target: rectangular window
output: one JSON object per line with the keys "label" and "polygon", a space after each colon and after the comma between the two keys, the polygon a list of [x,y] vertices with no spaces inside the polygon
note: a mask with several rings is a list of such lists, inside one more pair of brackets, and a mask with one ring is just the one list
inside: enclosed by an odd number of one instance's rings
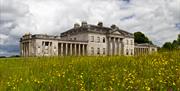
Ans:
{"label": "rectangular window", "polygon": [[131,45],[133,45],[133,40],[131,40]]}
{"label": "rectangular window", "polygon": [[48,46],[49,44],[49,42],[45,42],[45,46]]}
{"label": "rectangular window", "polygon": [[129,45],[129,41],[127,39],[127,45]]}
{"label": "rectangular window", "polygon": [[93,42],[94,42],[94,36],[91,36],[90,41]]}
{"label": "rectangular window", "polygon": [[97,54],[100,54],[100,48],[97,48]]}
{"label": "rectangular window", "polygon": [[129,52],[127,48],[126,51],[126,55],[129,55]]}
{"label": "rectangular window", "polygon": [[100,37],[97,37],[97,43],[100,43]]}
{"label": "rectangular window", "polygon": [[107,53],[106,52],[104,47],[103,50],[103,54]]}
{"label": "rectangular window", "polygon": [[94,55],[94,49],[95,48],[91,47],[91,55]]}
{"label": "rectangular window", "polygon": [[73,39],[76,40],[76,38]]}
{"label": "rectangular window", "polygon": [[42,47],[44,44],[44,40],[42,43]]}

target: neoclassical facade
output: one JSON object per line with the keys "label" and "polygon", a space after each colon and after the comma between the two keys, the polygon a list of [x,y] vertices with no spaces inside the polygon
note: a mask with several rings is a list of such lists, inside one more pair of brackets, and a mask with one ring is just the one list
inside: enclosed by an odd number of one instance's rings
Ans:
{"label": "neoclassical facade", "polygon": [[81,25],[80,25],[76,23],[73,28],[60,34],[60,36],[54,36],[43,34],[34,34],[36,35],[29,34],[25,34],[20,40],[20,44],[21,56],[71,56],[82,56],[86,55],[90,56],[99,55],[134,55],[134,51],[135,47],[134,38],[133,34],[118,28],[115,24],[110,27],[105,27],[102,22],[100,22],[96,25],[92,25],[87,23],[88,22],[82,22]]}

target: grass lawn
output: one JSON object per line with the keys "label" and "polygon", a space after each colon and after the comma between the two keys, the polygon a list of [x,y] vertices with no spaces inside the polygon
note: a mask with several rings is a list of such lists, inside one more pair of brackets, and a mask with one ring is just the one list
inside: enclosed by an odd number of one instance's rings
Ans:
{"label": "grass lawn", "polygon": [[40,57],[18,58],[4,58],[0,59],[0,91],[43,91],[123,91],[127,90],[134,91],[160,91],[175,90],[180,91],[180,51],[176,51],[172,52],[168,52],[152,54],[152,55],[132,57],[119,56],[105,57]]}

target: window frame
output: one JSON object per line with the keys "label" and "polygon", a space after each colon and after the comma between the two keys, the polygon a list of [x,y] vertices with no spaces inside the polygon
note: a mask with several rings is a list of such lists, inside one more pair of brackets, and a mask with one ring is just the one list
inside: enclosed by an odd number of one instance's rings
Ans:
{"label": "window frame", "polygon": [[98,35],[97,39],[97,43],[98,43],[102,42],[100,41],[100,37]]}
{"label": "window frame", "polygon": [[94,36],[90,36],[90,42],[94,42]]}
{"label": "window frame", "polygon": [[105,37],[103,37],[103,43],[107,42],[106,41]]}
{"label": "window frame", "polygon": [[94,55],[94,47],[91,47],[91,55]]}
{"label": "window frame", "polygon": [[97,55],[100,55],[100,48],[97,48]]}
{"label": "window frame", "polygon": [[104,47],[103,49],[103,53],[105,56],[106,52],[106,49]]}

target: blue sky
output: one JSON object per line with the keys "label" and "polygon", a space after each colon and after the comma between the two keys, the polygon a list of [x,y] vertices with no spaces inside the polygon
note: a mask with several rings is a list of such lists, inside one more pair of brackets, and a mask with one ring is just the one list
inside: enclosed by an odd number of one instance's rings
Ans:
{"label": "blue sky", "polygon": [[91,24],[97,24],[98,21],[103,21],[105,26],[110,26],[114,23],[122,29],[126,30],[133,33],[133,32],[140,31],[144,33],[152,40],[154,44],[161,46],[164,42],[173,40],[177,38],[177,34],[180,33],[180,0],[0,0],[0,56],[4,55],[8,55],[19,54],[19,38],[24,34],[29,32],[33,34],[40,34],[38,33],[58,35],[63,32],[72,27],[75,22],[79,23],[82,21],[86,21]]}

